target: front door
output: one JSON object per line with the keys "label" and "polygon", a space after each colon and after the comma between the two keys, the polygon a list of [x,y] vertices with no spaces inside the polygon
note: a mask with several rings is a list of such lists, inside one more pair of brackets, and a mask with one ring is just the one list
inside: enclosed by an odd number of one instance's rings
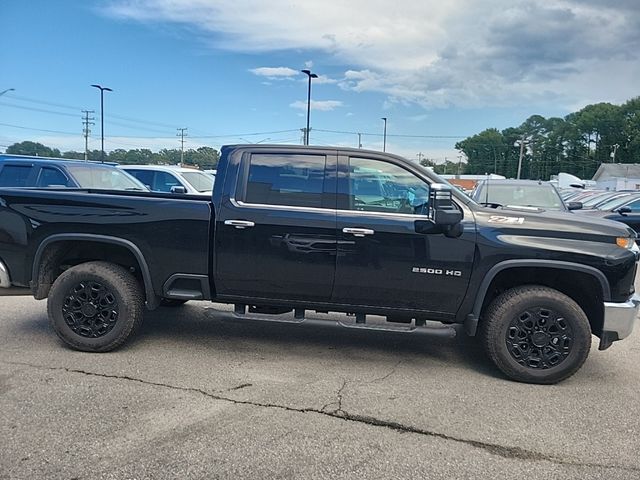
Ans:
{"label": "front door", "polygon": [[[324,302],[330,301],[335,271],[336,247],[336,212],[335,208],[336,168],[336,153],[328,151],[311,154],[307,152],[281,154],[268,151],[244,155],[238,167],[235,198],[225,198],[216,217],[215,250],[216,258],[216,273],[215,277],[217,294],[223,296],[261,298],[273,300],[300,300]],[[236,177],[224,179],[227,185],[235,184]]]}
{"label": "front door", "polygon": [[440,233],[416,233],[416,221],[427,222],[429,191],[429,179],[386,157],[377,158],[370,156],[339,157],[340,178],[338,188],[338,254],[333,302],[347,304],[435,312],[448,316],[455,313],[466,292],[470,277],[475,245],[475,230],[469,218],[463,234],[457,238],[449,238]]}

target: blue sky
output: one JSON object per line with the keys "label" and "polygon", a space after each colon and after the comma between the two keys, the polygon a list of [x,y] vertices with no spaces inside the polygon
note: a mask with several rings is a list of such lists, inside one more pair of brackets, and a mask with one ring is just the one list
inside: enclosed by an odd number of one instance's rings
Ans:
{"label": "blue sky", "polygon": [[300,143],[306,119],[306,78],[299,70],[306,67],[321,76],[312,86],[311,144],[356,146],[361,131],[363,148],[382,149],[383,116],[388,118],[387,150],[415,159],[419,152],[439,162],[456,157],[455,141],[487,128],[517,126],[530,115],[563,116],[590,103],[605,101],[620,103],[640,94],[640,6],[636,0],[621,0],[612,5],[603,0],[522,1],[518,0],[383,1],[379,0],[307,0],[298,4],[287,0],[119,0],[89,1],[3,0],[0,4],[0,91],[15,88],[0,97],[0,150],[21,140],[34,140],[65,150],[83,150],[81,109],[96,111],[89,148],[99,148],[99,92],[88,85],[98,83],[115,90],[105,94],[105,148],[178,148],[177,127],[188,127],[187,148],[248,142]]}

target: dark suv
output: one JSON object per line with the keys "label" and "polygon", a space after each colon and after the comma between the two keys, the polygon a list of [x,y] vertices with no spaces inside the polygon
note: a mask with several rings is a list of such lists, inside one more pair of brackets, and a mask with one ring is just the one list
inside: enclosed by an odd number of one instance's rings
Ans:
{"label": "dark suv", "polygon": [[43,158],[14,155],[0,154],[0,187],[73,188],[143,191],[149,191],[146,187],[133,177],[113,164],[54,158]]}

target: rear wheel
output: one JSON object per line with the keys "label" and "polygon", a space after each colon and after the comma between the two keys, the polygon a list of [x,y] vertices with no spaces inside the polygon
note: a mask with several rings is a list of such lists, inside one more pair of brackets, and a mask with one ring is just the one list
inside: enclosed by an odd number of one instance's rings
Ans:
{"label": "rear wheel", "polygon": [[66,343],[77,350],[95,352],[105,352],[115,349],[123,343],[135,332],[142,322],[143,316],[143,295],[139,283],[129,271],[116,264],[95,261],[84,263],[70,268],[61,274],[53,284],[49,294],[47,308],[51,325],[59,337]]}
{"label": "rear wheel", "polygon": [[490,358],[501,371],[514,380],[530,383],[549,384],[556,383],[573,375],[582,365],[588,356],[591,344],[591,329],[586,315],[574,300],[558,291],[544,286],[524,286],[511,289],[496,298],[485,311],[481,326],[484,346]]}

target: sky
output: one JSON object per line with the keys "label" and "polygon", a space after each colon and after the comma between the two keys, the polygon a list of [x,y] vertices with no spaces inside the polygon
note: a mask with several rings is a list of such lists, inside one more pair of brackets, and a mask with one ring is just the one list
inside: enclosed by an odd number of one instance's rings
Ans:
{"label": "sky", "polygon": [[395,0],[262,0],[0,0],[0,92],[11,89],[0,95],[0,152],[15,142],[30,140],[63,150],[84,151],[82,110],[94,110],[88,148],[100,149],[100,92],[89,85],[97,84],[114,89],[104,97],[105,150],[141,148],[180,148],[177,128],[187,128],[185,148],[241,143],[301,143],[306,120],[308,78],[299,70],[308,68],[319,76],[312,83],[310,144],[358,147],[358,132],[364,149],[383,150],[383,117],[387,118],[386,150],[412,159],[457,160],[456,142],[487,128],[517,127],[532,114],[562,117],[591,103],[608,102],[619,104],[640,94],[640,0]]}

